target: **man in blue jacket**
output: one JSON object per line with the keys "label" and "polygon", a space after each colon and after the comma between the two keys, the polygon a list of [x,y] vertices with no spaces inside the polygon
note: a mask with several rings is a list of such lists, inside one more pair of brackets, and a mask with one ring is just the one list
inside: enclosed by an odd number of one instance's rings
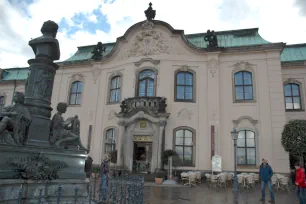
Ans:
{"label": "man in blue jacket", "polygon": [[272,183],[271,178],[273,175],[273,171],[270,165],[268,164],[266,159],[262,159],[262,163],[260,167],[260,171],[259,172],[261,180],[261,185],[262,199],[261,197],[260,201],[265,201],[265,192],[266,184],[268,184],[268,188],[270,193],[270,198],[272,199],[267,202],[274,203],[275,203],[275,199],[272,187]]}

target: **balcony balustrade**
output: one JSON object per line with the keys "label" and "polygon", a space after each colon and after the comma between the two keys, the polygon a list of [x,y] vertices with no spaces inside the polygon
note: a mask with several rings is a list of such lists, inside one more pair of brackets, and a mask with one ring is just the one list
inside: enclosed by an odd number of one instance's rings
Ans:
{"label": "balcony balustrade", "polygon": [[147,112],[147,113],[156,115],[160,113],[166,113],[166,98],[162,97],[134,97],[132,98],[128,98],[123,100],[120,106],[121,107],[121,111],[120,113],[124,115],[127,115],[135,113],[139,111],[142,111]]}

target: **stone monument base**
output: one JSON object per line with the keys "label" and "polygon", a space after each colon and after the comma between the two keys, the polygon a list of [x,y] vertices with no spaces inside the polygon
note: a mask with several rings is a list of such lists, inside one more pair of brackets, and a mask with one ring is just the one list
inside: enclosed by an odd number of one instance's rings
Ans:
{"label": "stone monument base", "polygon": [[0,182],[0,202],[11,204],[9,203],[16,204],[19,199],[20,203],[28,203],[26,204],[35,203],[56,203],[56,201],[60,201],[60,203],[73,203],[76,198],[78,203],[88,203],[89,199],[89,182],[84,180],[66,179],[58,179],[50,181],[38,181],[15,179],[2,179]]}
{"label": "stone monument base", "polygon": [[[5,179],[21,179],[20,173],[14,169],[21,169],[21,167],[17,168],[9,165],[9,161],[13,159],[17,162],[22,163],[22,169],[30,169],[34,167],[30,166],[35,164],[50,167],[48,166],[53,166],[59,162],[64,163],[67,167],[62,168],[57,171],[58,179],[74,179],[85,180],[85,174],[84,169],[85,161],[87,156],[85,151],[72,150],[49,147],[27,146],[17,146],[4,144],[0,144],[0,153],[1,157],[0,164],[0,180]],[[32,158],[39,155],[39,158]],[[31,172],[35,177],[35,172]],[[41,178],[37,178],[37,179],[42,180]]]}

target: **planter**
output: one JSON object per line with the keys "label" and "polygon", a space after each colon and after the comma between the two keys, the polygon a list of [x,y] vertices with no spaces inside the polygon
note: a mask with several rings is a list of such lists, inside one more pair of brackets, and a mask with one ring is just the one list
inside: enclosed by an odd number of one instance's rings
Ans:
{"label": "planter", "polygon": [[155,178],[155,183],[158,184],[162,184],[163,180],[163,178]]}

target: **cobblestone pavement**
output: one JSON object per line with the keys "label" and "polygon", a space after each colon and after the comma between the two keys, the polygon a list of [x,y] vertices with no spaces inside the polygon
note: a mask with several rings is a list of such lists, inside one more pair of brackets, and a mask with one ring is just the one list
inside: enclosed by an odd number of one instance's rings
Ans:
{"label": "cobblestone pavement", "polygon": [[[146,185],[144,189],[144,204],[261,204],[268,203],[269,198],[270,200],[268,189],[266,189],[266,202],[260,202],[259,200],[261,197],[261,192],[259,186],[257,186],[256,190],[252,192],[247,192],[243,190],[238,194],[238,202],[234,202],[234,195],[231,188],[229,187],[225,189],[215,188],[209,188],[207,185],[203,184],[195,187],[164,187],[152,185]],[[275,192],[276,204],[294,204],[298,203],[296,196],[294,191],[286,192],[280,190],[279,192]]]}

